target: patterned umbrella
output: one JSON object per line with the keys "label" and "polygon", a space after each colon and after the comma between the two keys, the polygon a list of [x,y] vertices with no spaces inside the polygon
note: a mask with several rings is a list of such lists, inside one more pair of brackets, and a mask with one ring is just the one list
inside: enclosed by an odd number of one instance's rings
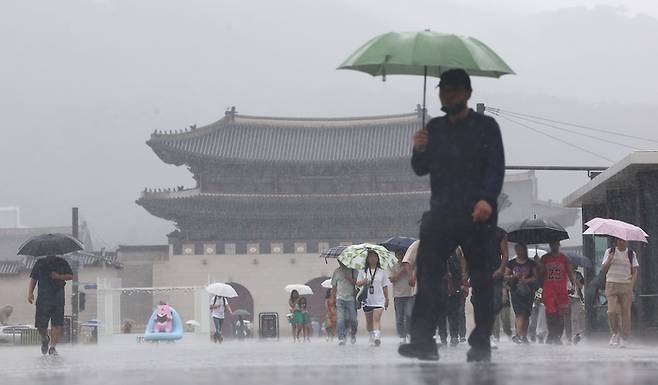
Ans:
{"label": "patterned umbrella", "polygon": [[365,244],[360,244],[348,246],[338,257],[339,261],[349,268],[356,269],[363,269],[366,265],[366,259],[369,249],[377,253],[379,257],[381,267],[385,269],[390,269],[398,262],[394,255],[384,247],[379,245],[364,243]]}
{"label": "patterned umbrella", "polygon": [[336,258],[344,251],[347,246],[338,246],[331,248],[320,254],[320,257],[325,259],[325,263],[328,263],[327,259],[330,258]]}

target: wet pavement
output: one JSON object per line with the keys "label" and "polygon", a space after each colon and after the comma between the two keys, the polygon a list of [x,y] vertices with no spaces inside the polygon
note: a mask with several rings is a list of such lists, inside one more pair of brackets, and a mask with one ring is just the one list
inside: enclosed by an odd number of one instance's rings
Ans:
{"label": "wet pavement", "polygon": [[60,346],[60,357],[42,357],[38,347],[0,347],[0,383],[29,385],[124,384],[267,384],[302,385],[319,384],[433,384],[457,385],[468,384],[545,384],[549,385],[578,384],[631,384],[638,385],[658,383],[658,350],[654,346],[632,345],[624,349],[611,349],[602,342],[558,347],[541,345],[517,346],[510,343],[501,343],[490,364],[465,364],[466,346],[442,349],[441,361],[437,363],[423,363],[399,357],[396,352],[397,340],[389,339],[379,348],[368,347],[363,337],[355,346],[340,347],[322,340],[295,344],[288,340],[260,342],[256,341],[227,341],[221,345],[210,344],[205,338],[188,335],[184,340],[171,344],[138,344],[134,336],[115,336],[111,342],[99,345]]}

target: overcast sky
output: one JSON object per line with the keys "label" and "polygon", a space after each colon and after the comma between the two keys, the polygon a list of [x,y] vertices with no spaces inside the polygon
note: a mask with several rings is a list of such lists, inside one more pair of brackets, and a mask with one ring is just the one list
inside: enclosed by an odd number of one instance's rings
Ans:
{"label": "overcast sky", "polygon": [[[658,1],[518,0],[491,1],[479,0],[442,1],[344,0],[332,1],[104,0],[52,1],[44,0],[5,0],[0,7],[0,113],[2,117],[2,139],[0,143],[0,206],[21,206],[25,226],[67,224],[70,206],[79,206],[99,246],[142,243],[163,243],[173,224],[151,216],[134,203],[143,187],[193,186],[188,170],[163,164],[144,143],[153,130],[181,129],[192,124],[203,125],[221,118],[226,108],[235,104],[241,114],[284,116],[349,116],[411,112],[420,99],[421,79],[412,77],[389,77],[386,82],[355,72],[334,70],[339,63],[369,38],[387,31],[429,29],[478,37],[498,52],[519,75],[497,79],[474,79],[474,102],[581,124],[656,139],[658,69]],[[612,163],[500,119],[509,164],[606,165]],[[559,201],[587,181],[585,173],[540,173],[540,197]],[[550,133],[615,161],[628,154],[631,148],[603,143],[545,128]],[[655,149],[656,143],[622,140],[626,144],[639,149]],[[439,112],[434,90],[429,93],[431,115]]]}

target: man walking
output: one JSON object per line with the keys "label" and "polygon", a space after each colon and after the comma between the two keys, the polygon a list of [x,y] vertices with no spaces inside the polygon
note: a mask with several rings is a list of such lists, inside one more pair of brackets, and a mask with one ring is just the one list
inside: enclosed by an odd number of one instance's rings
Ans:
{"label": "man walking", "polygon": [[499,251],[498,255],[492,262],[494,284],[494,307],[495,319],[493,329],[493,335],[495,343],[500,342],[500,334],[501,322],[504,333],[509,337],[513,336],[512,335],[510,317],[510,297],[508,288],[504,281],[505,269],[509,260],[509,251],[507,233],[503,228],[496,227],[496,241]]}
{"label": "man walking", "polygon": [[[42,338],[41,350],[42,354],[57,355],[56,346],[59,340],[64,319],[65,295],[65,281],[73,279],[73,273],[69,264],[63,258],[55,256],[48,256],[37,260],[31,272],[28,293],[28,301],[30,304],[34,303],[34,290],[38,283],[38,289],[36,301],[35,326]],[[51,327],[51,336],[48,335],[48,325],[50,321]]]}
{"label": "man walking", "polygon": [[489,361],[491,356],[490,335],[494,318],[493,305],[493,280],[489,262],[496,257],[495,233],[497,222],[497,200],[502,188],[505,167],[503,146],[499,127],[494,119],[475,112],[466,106],[472,92],[470,78],[464,70],[454,69],[443,73],[439,86],[439,95],[445,116],[432,119],[427,126],[415,134],[412,161],[412,167],[418,176],[430,174],[431,192],[430,211],[423,214],[420,229],[420,242],[417,259],[417,271],[418,291],[412,317],[411,342],[400,346],[398,351],[403,356],[429,360],[438,360],[438,351],[433,337],[438,318],[445,308],[444,296],[441,281],[446,269],[446,260],[457,246],[461,246],[467,261],[473,295],[475,327],[469,338],[471,348],[467,355],[467,361]]}
{"label": "man walking", "polygon": [[402,343],[407,343],[407,338],[409,333],[411,318],[411,313],[414,305],[413,286],[409,286],[409,272],[402,263],[405,253],[398,249],[395,253],[398,263],[392,270],[389,279],[393,285],[393,291],[397,331]]}
{"label": "man walking", "polygon": [[351,344],[355,344],[358,324],[357,317],[355,294],[355,286],[358,275],[357,271],[347,267],[339,261],[339,267],[334,272],[332,278],[332,296],[336,304],[337,322],[339,345],[345,345],[346,341],[346,323],[349,323],[351,330]]}
{"label": "man walking", "polygon": [[560,252],[560,241],[554,241],[549,244],[550,252],[543,256],[538,266],[543,278],[543,286],[542,297],[545,308],[548,333],[546,343],[560,345],[564,327],[565,318],[568,314],[569,304],[569,300],[567,286],[567,277],[572,286],[575,286],[573,270],[566,256]]}

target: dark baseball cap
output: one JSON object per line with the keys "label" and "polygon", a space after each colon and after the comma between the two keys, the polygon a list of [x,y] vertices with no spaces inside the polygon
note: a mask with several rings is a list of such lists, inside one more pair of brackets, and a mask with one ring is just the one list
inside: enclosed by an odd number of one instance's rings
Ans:
{"label": "dark baseball cap", "polygon": [[465,70],[461,69],[451,69],[442,73],[438,87],[447,86],[465,86],[468,90],[472,90],[470,77]]}

